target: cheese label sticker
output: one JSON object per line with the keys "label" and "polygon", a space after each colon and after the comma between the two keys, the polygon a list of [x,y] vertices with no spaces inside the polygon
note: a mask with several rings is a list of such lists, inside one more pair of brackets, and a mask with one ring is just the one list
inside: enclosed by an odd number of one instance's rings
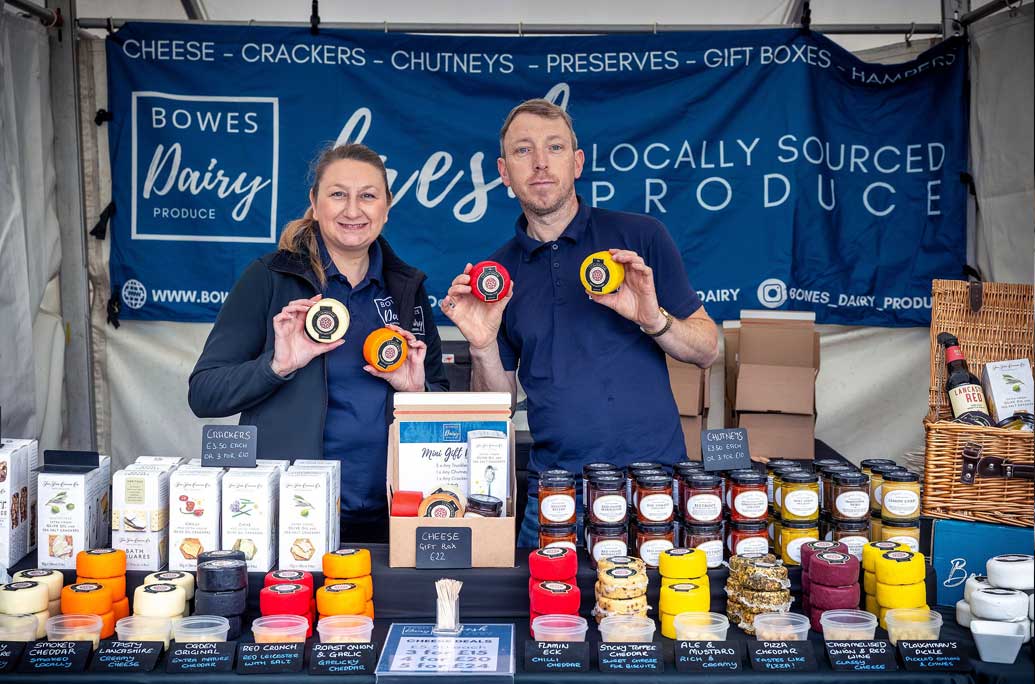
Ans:
{"label": "cheese label sticker", "polygon": [[552,548],[541,549],[537,551],[537,555],[544,556],[550,558],[558,558],[566,555],[571,552],[567,548],[551,547]]}
{"label": "cheese label sticker", "polygon": [[350,548],[343,548],[333,552],[332,551],[333,555],[344,556],[350,556],[359,553],[360,549]]}
{"label": "cheese label sticker", "polygon": [[350,583],[338,583],[324,588],[329,593],[335,593],[346,592],[354,590],[357,588],[357,585]]}
{"label": "cheese label sticker", "polygon": [[[80,583],[78,584],[71,585],[70,590],[74,592],[85,593],[96,591],[102,589],[102,585],[94,583]],[[148,586],[154,586],[153,584]]]}
{"label": "cheese label sticker", "polygon": [[[1029,556],[1020,554],[1005,554],[993,558],[994,561],[1009,563],[1015,563],[1030,562],[1033,556]],[[984,576],[979,576],[985,579]]]}
{"label": "cheese label sticker", "polygon": [[157,583],[155,584],[147,585],[143,588],[145,593],[162,594],[175,591],[177,588],[175,585],[163,583]]}
{"label": "cheese label sticker", "polygon": [[664,555],[676,557],[692,554],[694,550],[682,548],[675,548],[664,552]]}
{"label": "cheese label sticker", "polygon": [[635,560],[634,558],[624,555],[622,556],[615,556],[610,558],[609,560],[612,564],[617,565],[621,565],[634,564]]}
{"label": "cheese label sticker", "polygon": [[115,549],[94,549],[86,551],[86,555],[105,555],[115,553]]}
{"label": "cheese label sticker", "polygon": [[273,573],[273,578],[280,580],[301,580],[304,576],[301,572],[295,571],[278,571]]}
{"label": "cheese label sticker", "polygon": [[692,592],[699,589],[699,585],[691,583],[677,583],[669,586],[669,589],[676,592]]}
{"label": "cheese label sticker", "polygon": [[569,593],[572,589],[571,585],[561,582],[548,581],[546,582],[541,582],[539,586],[543,589],[552,593],[559,594],[564,594]]}
{"label": "cheese label sticker", "polygon": [[889,551],[882,556],[886,559],[898,562],[907,562],[913,558],[914,554],[910,552],[902,551]]}
{"label": "cheese label sticker", "polygon": [[281,584],[277,585],[274,585],[267,587],[271,592],[285,594],[297,593],[297,592],[306,589],[302,585],[296,584]]}
{"label": "cheese label sticker", "polygon": [[594,291],[601,291],[610,279],[610,272],[601,258],[594,258],[587,267],[585,273],[585,277]]}
{"label": "cheese label sticker", "polygon": [[159,580],[165,581],[178,579],[185,578],[187,574],[180,572],[164,572],[155,574],[155,578]]}
{"label": "cheese label sticker", "polygon": [[32,569],[34,570],[27,570],[20,573],[19,574],[26,577],[46,577],[54,574],[58,571],[52,570]]}
{"label": "cheese label sticker", "polygon": [[850,556],[846,554],[838,552],[824,552],[816,555],[816,557],[825,561],[831,564],[840,565],[844,565],[848,563],[850,559]]}
{"label": "cheese label sticker", "polygon": [[[33,581],[20,581],[18,582],[10,583],[4,586],[4,590],[11,591],[15,591],[32,588],[38,586],[38,583]],[[84,585],[76,585],[73,587],[73,591],[78,590],[74,587],[82,586]],[[89,585],[94,587],[98,587],[98,585]]]}
{"label": "cheese label sticker", "polygon": [[637,574],[636,570],[630,568],[620,567],[608,569],[605,574],[618,579],[628,578]]}
{"label": "cheese label sticker", "polygon": [[247,563],[247,562],[234,559],[224,560],[209,561],[204,564],[204,568],[211,569],[238,568]]}

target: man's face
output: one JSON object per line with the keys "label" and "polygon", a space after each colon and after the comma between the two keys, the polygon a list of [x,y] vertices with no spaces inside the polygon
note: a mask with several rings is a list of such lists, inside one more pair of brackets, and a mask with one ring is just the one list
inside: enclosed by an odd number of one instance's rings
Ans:
{"label": "man's face", "polygon": [[574,196],[574,180],[580,177],[584,162],[583,151],[573,149],[572,136],[563,118],[551,119],[523,112],[513,119],[504,139],[505,157],[498,159],[498,168],[504,184],[512,189],[524,209],[541,216],[548,215],[557,211]]}

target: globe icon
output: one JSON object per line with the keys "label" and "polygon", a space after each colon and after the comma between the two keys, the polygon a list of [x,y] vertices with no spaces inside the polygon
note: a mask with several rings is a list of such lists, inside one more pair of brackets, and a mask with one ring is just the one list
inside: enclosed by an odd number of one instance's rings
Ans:
{"label": "globe icon", "polygon": [[132,309],[139,309],[143,307],[147,299],[147,293],[146,289],[142,283],[135,279],[129,279],[123,286],[121,292],[121,297],[126,306]]}

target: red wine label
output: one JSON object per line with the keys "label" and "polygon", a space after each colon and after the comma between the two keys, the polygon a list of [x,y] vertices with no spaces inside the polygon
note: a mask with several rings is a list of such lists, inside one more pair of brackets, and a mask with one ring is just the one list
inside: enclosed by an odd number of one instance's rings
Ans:
{"label": "red wine label", "polygon": [[965,384],[954,387],[948,393],[954,416],[960,416],[971,411],[977,411],[983,413],[987,413],[987,407],[981,386],[977,384]]}

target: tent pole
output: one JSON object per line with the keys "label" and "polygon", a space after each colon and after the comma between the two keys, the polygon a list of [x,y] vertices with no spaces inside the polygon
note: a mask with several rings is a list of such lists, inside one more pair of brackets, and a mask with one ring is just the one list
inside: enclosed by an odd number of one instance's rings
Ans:
{"label": "tent pole", "polygon": [[[321,28],[329,28],[399,33],[456,34],[553,35],[574,35],[615,33],[630,34],[687,31],[747,30],[788,28],[797,30],[801,24],[737,25],[686,24],[596,24],[588,25],[508,23],[492,24],[466,24],[387,22],[355,22],[349,23],[321,22]],[[812,24],[811,30],[827,34],[889,34],[904,35],[914,28],[914,35],[939,35],[943,27],[938,23],[919,23],[885,24]],[[154,23],[197,24],[207,25],[309,27],[309,22],[203,21],[166,20],[145,20]],[[112,27],[118,28],[133,19],[83,18],[78,20],[78,26],[85,29],[106,29],[110,20]]]}
{"label": "tent pole", "polygon": [[47,0],[48,9],[59,13],[68,20],[68,30],[49,32],[51,91],[54,131],[54,146],[56,181],[56,207],[61,239],[60,289],[62,318],[66,341],[64,378],[67,424],[66,440],[72,449],[96,449],[95,412],[92,372],[90,308],[85,235],[84,193],[81,164],[78,73],[78,34],[75,29],[76,0]]}
{"label": "tent pole", "polygon": [[5,0],[2,4],[9,6],[22,13],[28,14],[38,19],[43,23],[49,26],[56,26],[60,25],[61,17],[51,10],[40,6],[28,0]]}

